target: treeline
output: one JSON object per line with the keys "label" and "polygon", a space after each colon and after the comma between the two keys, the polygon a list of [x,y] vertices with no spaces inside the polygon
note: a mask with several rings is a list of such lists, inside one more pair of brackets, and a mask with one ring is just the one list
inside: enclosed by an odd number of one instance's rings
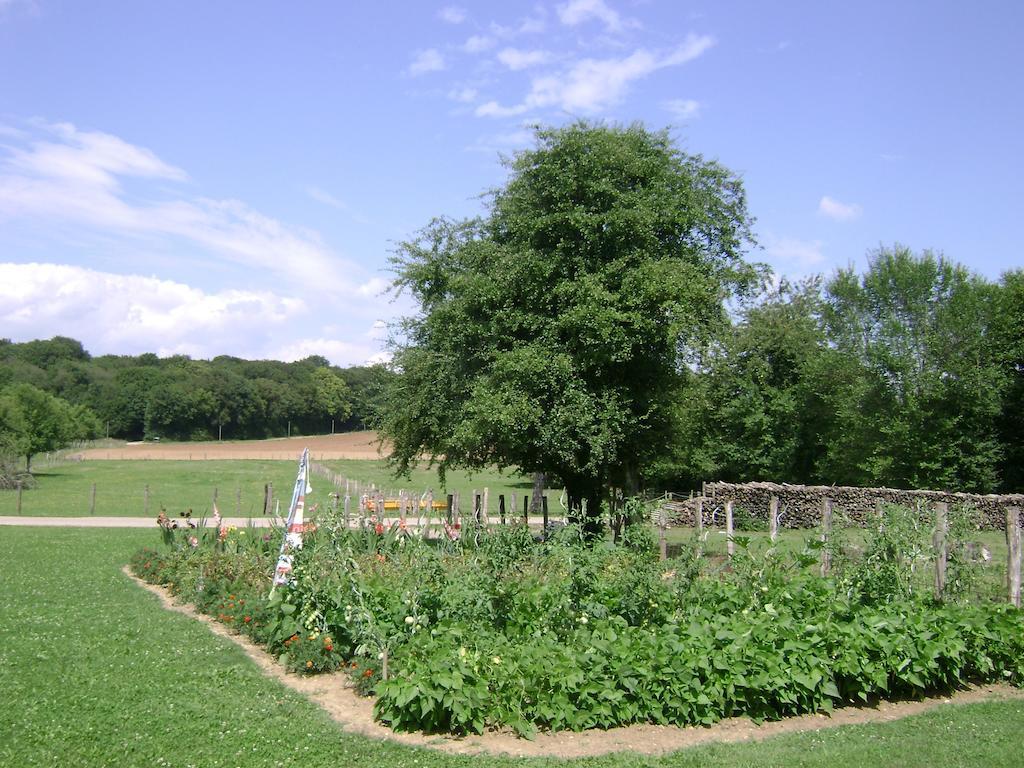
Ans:
{"label": "treeline", "polygon": [[[672,448],[644,474],[647,488],[690,489],[709,479],[945,489],[979,492],[1024,492],[1024,271],[1014,270],[993,282],[933,253],[915,254],[900,246],[875,251],[863,275],[849,269],[799,283],[783,282],[735,305],[735,312],[705,348],[686,351],[675,394]],[[338,368],[319,356],[292,363],[220,357],[207,361],[180,356],[90,356],[78,341],[58,336],[47,341],[0,342],[0,434],[1,452],[20,454],[79,437],[194,439],[241,439],[330,432],[374,427],[379,421],[392,375],[385,366]],[[46,422],[55,438],[29,441],[24,429]],[[56,408],[61,418],[41,418]]]}
{"label": "treeline", "polygon": [[994,283],[930,251],[917,255],[900,246],[874,251],[866,273],[841,270],[826,281],[819,278],[796,284],[786,282],[739,306],[736,316],[712,346],[695,353],[679,391],[676,447],[648,480],[676,487],[699,487],[700,480],[772,480],[782,482],[1013,492],[1024,491],[1024,272],[1015,269]]}
{"label": "treeline", "polygon": [[159,438],[181,440],[216,439],[255,439],[300,434],[317,434],[373,427],[379,410],[382,391],[389,373],[383,366],[337,368],[318,355],[292,363],[268,360],[252,361],[224,356],[207,361],[181,356],[162,358],[150,353],[134,356],[91,356],[77,340],[64,337],[20,343],[0,339],[0,392],[25,394],[27,386],[58,399],[79,413],[78,421],[84,425],[74,437],[111,437],[132,440]]}

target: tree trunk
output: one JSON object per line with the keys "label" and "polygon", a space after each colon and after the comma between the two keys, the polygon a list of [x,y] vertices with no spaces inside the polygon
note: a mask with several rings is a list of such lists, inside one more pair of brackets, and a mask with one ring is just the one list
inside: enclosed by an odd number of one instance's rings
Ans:
{"label": "tree trunk", "polygon": [[529,511],[530,516],[541,514],[542,498],[544,491],[546,479],[545,473],[539,472],[534,472],[532,478],[533,485]]}
{"label": "tree trunk", "polygon": [[571,523],[579,524],[582,528],[584,536],[589,540],[595,540],[604,533],[604,526],[602,518],[603,484],[599,478],[585,478],[573,477],[565,479],[566,485],[565,489],[569,505],[569,519]]}

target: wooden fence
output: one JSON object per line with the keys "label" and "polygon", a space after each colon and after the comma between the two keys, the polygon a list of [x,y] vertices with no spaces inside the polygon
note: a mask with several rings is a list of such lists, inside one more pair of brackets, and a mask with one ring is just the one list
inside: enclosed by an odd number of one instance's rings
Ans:
{"label": "wooden fence", "polygon": [[934,522],[934,596],[941,600],[946,590],[949,555],[949,508],[954,503],[969,507],[974,511],[978,528],[1004,531],[1007,545],[1006,584],[1008,601],[1021,607],[1021,510],[1024,505],[1024,494],[988,495],[875,488],[804,486],[769,483],[709,483],[704,486],[704,493],[686,498],[667,494],[656,502],[654,520],[659,528],[662,557],[666,557],[665,528],[672,523],[695,527],[700,542],[707,524],[715,525],[721,511],[729,558],[735,554],[735,513],[738,498],[745,502],[744,512],[766,522],[770,540],[777,540],[787,506],[792,515],[785,525],[791,528],[821,528],[820,573],[826,577],[832,568],[830,543],[835,508],[841,505],[848,519],[863,525],[879,520],[886,504],[909,506]]}

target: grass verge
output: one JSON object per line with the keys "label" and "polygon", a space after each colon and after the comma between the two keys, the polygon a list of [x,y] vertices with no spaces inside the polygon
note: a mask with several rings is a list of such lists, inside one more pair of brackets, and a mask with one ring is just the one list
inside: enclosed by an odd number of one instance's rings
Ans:
{"label": "grass verge", "polygon": [[[286,514],[297,472],[297,461],[253,460],[169,461],[122,461],[114,460],[71,462],[49,466],[36,473],[38,487],[22,493],[22,514],[38,516],[89,516],[92,500],[92,484],[96,485],[95,514],[103,516],[146,516],[146,486],[150,487],[148,515],[155,517],[163,506],[171,516],[180,516],[189,508],[197,516],[211,514],[214,489],[218,491],[218,507],[223,515],[262,516],[265,483],[272,483],[276,500],[280,499],[282,514]],[[411,480],[395,480],[384,460],[343,460],[322,462],[333,470],[367,488],[372,484],[385,489],[405,488],[420,493],[431,487],[438,494],[442,493],[435,472],[424,468],[414,470]],[[519,503],[531,487],[529,479],[488,471],[470,475],[464,472],[449,472],[447,490],[460,492],[463,514],[469,513],[471,490],[489,489],[492,514],[497,518],[498,494],[518,493]],[[325,479],[312,475],[314,491],[306,504],[325,503],[332,489]],[[0,495],[0,515],[15,515],[17,507],[17,491],[1,490]],[[553,518],[561,515],[555,492],[548,492]]]}

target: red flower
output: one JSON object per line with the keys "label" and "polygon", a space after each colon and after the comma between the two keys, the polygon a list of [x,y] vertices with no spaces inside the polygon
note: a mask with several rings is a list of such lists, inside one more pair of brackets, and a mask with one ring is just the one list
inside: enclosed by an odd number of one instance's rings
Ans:
{"label": "red flower", "polygon": [[251,616],[245,616],[243,620],[246,624],[247,623],[251,622]]}
{"label": "red flower", "polygon": [[375,527],[375,533],[378,535],[382,535],[384,531],[384,527],[381,523],[377,523]]}

